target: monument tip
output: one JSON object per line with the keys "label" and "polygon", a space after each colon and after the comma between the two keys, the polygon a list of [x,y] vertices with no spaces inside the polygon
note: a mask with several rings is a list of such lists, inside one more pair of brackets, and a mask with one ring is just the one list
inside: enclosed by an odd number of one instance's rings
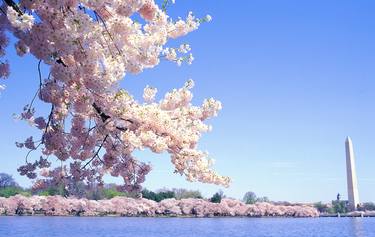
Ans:
{"label": "monument tip", "polygon": [[353,141],[351,140],[350,136],[347,136],[346,138],[346,142],[348,142],[348,143]]}

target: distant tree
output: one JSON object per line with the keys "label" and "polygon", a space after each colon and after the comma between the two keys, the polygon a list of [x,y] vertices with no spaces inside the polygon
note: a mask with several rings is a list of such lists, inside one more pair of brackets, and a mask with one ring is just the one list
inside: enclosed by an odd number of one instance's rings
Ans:
{"label": "distant tree", "polygon": [[59,195],[64,197],[68,196],[65,187],[62,185],[59,185],[55,186],[50,186],[40,190],[38,190],[36,194],[40,196],[54,196]]}
{"label": "distant tree", "polygon": [[44,189],[46,190],[42,190],[38,192],[38,195],[41,196],[54,196],[53,191],[48,189]]}
{"label": "distant tree", "polygon": [[273,201],[269,202],[275,205],[282,206],[291,206],[295,205],[291,203],[286,201]]}
{"label": "distant tree", "polygon": [[4,173],[0,173],[0,188],[11,187],[15,187],[19,186],[15,181],[11,175]]}
{"label": "distant tree", "polygon": [[347,206],[345,201],[340,201],[334,200],[336,201],[332,201],[332,206],[334,213],[344,213],[348,212]]}
{"label": "distant tree", "polygon": [[81,198],[86,197],[86,194],[88,190],[88,185],[81,181],[77,181],[79,182],[71,182],[69,183],[68,192],[69,196],[74,196],[78,198]]}
{"label": "distant tree", "polygon": [[175,198],[175,196],[174,192],[170,191],[164,191],[166,192],[161,192],[157,193],[158,200],[156,201],[160,201],[166,199]]}
{"label": "distant tree", "polygon": [[148,189],[143,189],[142,192],[142,197],[146,199],[152,200],[158,202],[162,201],[162,200],[171,198],[175,198],[175,193],[172,191],[168,191],[166,190],[160,191],[156,193],[152,191],[146,190]]}
{"label": "distant tree", "polygon": [[0,191],[0,197],[4,197],[6,198],[17,195],[18,194],[25,196],[31,196],[31,192],[27,190],[24,190],[20,187],[12,186],[14,187],[10,186],[9,187],[1,188]]}
{"label": "distant tree", "polygon": [[96,183],[89,183],[91,184],[87,185],[86,198],[92,200],[99,200],[104,199],[103,188],[103,186]]}
{"label": "distant tree", "polygon": [[261,197],[258,197],[256,200],[256,202],[270,202],[269,198],[265,196]]}
{"label": "distant tree", "polygon": [[4,187],[0,189],[0,197],[4,197],[9,198],[7,197],[13,196],[17,194],[19,194],[20,190],[18,188],[10,187]]}
{"label": "distant tree", "polygon": [[220,203],[222,199],[224,196],[223,191],[219,190],[221,191],[215,193],[210,199],[210,202],[215,203]]}
{"label": "distant tree", "polygon": [[363,203],[360,207],[359,210],[362,211],[375,211],[375,203],[371,202],[365,202],[367,203]]}
{"label": "distant tree", "polygon": [[115,187],[112,187],[108,188],[104,188],[103,191],[103,195],[105,199],[109,199],[119,196],[127,196],[127,193],[122,192],[118,191]]}
{"label": "distant tree", "polygon": [[245,194],[243,198],[243,202],[247,204],[252,204],[256,203],[257,199],[256,194],[253,192],[250,191],[246,193]]}
{"label": "distant tree", "polygon": [[146,189],[143,189],[141,193],[142,193],[142,197],[146,199],[152,200],[156,200],[156,193],[153,193],[155,192],[149,190],[145,188]]}
{"label": "distant tree", "polygon": [[195,190],[178,189],[174,189],[172,190],[175,194],[175,198],[179,200],[184,199],[191,198],[200,199],[204,198],[203,197],[199,190],[193,191]]}
{"label": "distant tree", "polygon": [[327,204],[323,204],[322,202],[318,202],[314,204],[314,207],[321,213],[329,213],[331,211],[330,208]]}

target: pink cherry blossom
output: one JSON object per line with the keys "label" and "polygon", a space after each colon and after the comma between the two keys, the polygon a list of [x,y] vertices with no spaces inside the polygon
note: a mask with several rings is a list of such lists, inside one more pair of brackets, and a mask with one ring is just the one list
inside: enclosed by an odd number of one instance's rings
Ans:
{"label": "pink cherry blossom", "polygon": [[124,197],[117,197],[107,200],[96,200],[78,199],[73,197],[67,198],[59,196],[40,196],[24,197],[19,195],[8,198],[0,198],[0,215],[31,215],[64,216],[74,215],[87,216],[120,215],[118,216],[178,216],[201,217],[226,216],[259,217],[267,216],[290,217],[319,217],[319,212],[314,207],[307,205],[296,205],[286,206],[267,203],[245,204],[237,200],[231,199],[224,199],[219,203],[212,203],[206,200],[200,199],[184,199],[180,200],[170,199],[165,199],[159,203],[146,199],[136,199]]}
{"label": "pink cherry blossom", "polygon": [[[17,4],[10,0],[4,2],[2,6],[6,11],[0,13],[0,56],[6,56],[4,49],[8,41],[4,32],[10,32],[17,40],[15,47],[19,57],[29,53],[39,60],[38,89],[36,96],[24,109],[19,118],[38,128],[41,134],[39,139],[28,138],[24,143],[17,143],[17,147],[29,149],[27,160],[40,151],[44,157],[34,163],[29,161],[18,169],[21,174],[33,179],[40,173],[41,179],[34,182],[36,187],[52,183],[64,184],[68,187],[71,182],[78,181],[102,183],[102,177],[107,174],[121,178],[124,182],[123,189],[130,191],[139,191],[146,175],[151,171],[151,164],[145,163],[133,156],[136,151],[147,148],[156,153],[169,153],[176,172],[190,180],[229,186],[230,179],[215,172],[212,167],[213,162],[208,153],[198,150],[198,144],[202,134],[211,130],[211,126],[206,124],[206,120],[217,115],[222,107],[220,102],[212,98],[204,101],[200,107],[192,105],[194,82],[190,80],[180,88],[171,90],[158,100],[156,88],[148,86],[144,89],[143,102],[139,102],[120,86],[120,82],[130,73],[135,74],[156,66],[164,59],[180,64],[184,62],[190,63],[194,60],[188,43],[172,49],[169,45],[170,40],[183,36],[197,29],[204,22],[210,21],[210,17],[199,19],[189,12],[186,18],[173,19],[167,14],[165,6],[159,7],[154,0],[62,0],[58,1],[20,0]],[[38,115],[33,106],[36,97],[50,105],[50,113]],[[9,76],[9,66],[6,61],[0,64],[0,77],[5,78]],[[50,167],[50,162],[45,160],[56,158],[61,162],[57,167]],[[42,75],[41,66],[49,69],[49,75]],[[141,16],[145,21],[136,21],[134,16]]]}
{"label": "pink cherry blossom", "polygon": [[0,63],[0,78],[8,78],[10,73],[9,66],[10,65],[6,62],[7,63]]}

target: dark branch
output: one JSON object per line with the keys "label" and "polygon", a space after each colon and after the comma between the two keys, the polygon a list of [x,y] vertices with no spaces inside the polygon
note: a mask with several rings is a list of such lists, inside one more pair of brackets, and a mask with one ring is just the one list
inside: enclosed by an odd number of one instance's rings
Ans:
{"label": "dark branch", "polygon": [[120,55],[122,55],[122,51],[119,49],[114,41],[114,39],[111,34],[107,27],[107,26],[103,18],[95,11],[94,12],[94,13],[96,17],[96,19],[99,19],[103,24],[105,30],[108,34],[110,38],[114,44],[115,48],[116,48]]}
{"label": "dark branch", "polygon": [[93,106],[94,108],[101,118],[103,123],[107,121],[107,120],[111,118],[110,116],[106,115],[96,103],[93,103]]}
{"label": "dark branch", "polygon": [[[99,115],[103,123],[104,123],[109,119],[112,117],[104,113],[100,107],[95,103],[93,103],[93,106],[95,110]],[[116,130],[117,129],[121,131],[126,131],[127,129],[128,128],[116,126]],[[131,123],[134,123],[130,120],[125,120]]]}
{"label": "dark branch", "polygon": [[99,157],[98,155],[104,144],[109,135],[106,135],[98,149],[94,155],[82,168],[83,169],[94,160],[97,156]]}
{"label": "dark branch", "polygon": [[48,117],[48,121],[45,128],[44,132],[42,136],[42,143],[46,142],[45,141],[45,136],[47,132],[47,130],[50,125],[52,118],[54,110],[54,104],[53,106],[52,104],[50,113]]}
{"label": "dark branch", "polygon": [[3,0],[6,4],[14,9],[19,15],[23,15],[24,14],[20,9],[16,3],[12,0]]}
{"label": "dark branch", "polygon": [[56,61],[56,63],[62,64],[65,68],[66,67],[68,66],[63,62],[61,58],[58,58]]}

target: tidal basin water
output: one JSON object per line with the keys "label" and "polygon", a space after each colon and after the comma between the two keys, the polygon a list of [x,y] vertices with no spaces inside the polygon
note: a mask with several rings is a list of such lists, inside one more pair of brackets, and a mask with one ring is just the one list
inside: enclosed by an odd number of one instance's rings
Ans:
{"label": "tidal basin water", "polygon": [[0,237],[46,237],[50,236],[57,237],[170,237],[230,237],[299,237],[375,237],[375,218],[281,218],[138,218],[116,217],[0,217]]}

